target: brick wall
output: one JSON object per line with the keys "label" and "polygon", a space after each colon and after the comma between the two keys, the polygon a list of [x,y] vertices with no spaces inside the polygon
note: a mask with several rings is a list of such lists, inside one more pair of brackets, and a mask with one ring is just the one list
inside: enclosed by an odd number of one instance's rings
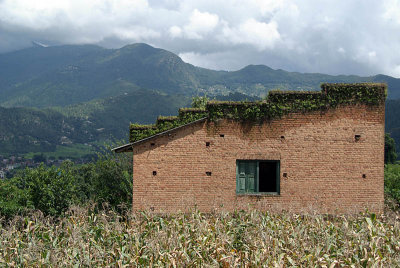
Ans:
{"label": "brick wall", "polygon": [[[138,210],[149,209],[159,212],[187,211],[196,207],[202,211],[245,209],[251,207],[266,210],[285,210],[297,212],[350,213],[362,211],[367,208],[371,211],[382,212],[384,200],[384,106],[372,106],[356,105],[340,107],[323,112],[296,113],[261,124],[242,124],[236,121],[222,120],[216,123],[208,122],[199,122],[134,146],[133,167],[133,208]],[[236,195],[236,159],[280,160],[280,195]],[[359,140],[355,141],[355,135],[361,135]],[[206,142],[210,142],[210,146],[206,147]],[[205,172],[212,172],[210,177]]]}

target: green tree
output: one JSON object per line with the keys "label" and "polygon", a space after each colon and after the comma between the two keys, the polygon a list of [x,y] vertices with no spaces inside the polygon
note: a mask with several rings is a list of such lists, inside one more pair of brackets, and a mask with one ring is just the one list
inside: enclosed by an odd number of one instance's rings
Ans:
{"label": "green tree", "polygon": [[37,163],[46,162],[46,155],[45,157],[43,153],[39,154],[35,154],[33,157],[33,161]]}
{"label": "green tree", "polygon": [[194,108],[200,108],[205,109],[206,107],[207,101],[208,103],[209,99],[207,96],[196,96],[192,98],[192,101],[191,106]]}
{"label": "green tree", "polygon": [[386,133],[385,136],[385,143],[384,156],[384,160],[385,164],[391,163],[395,163],[396,159],[397,161],[396,145],[394,139],[392,138],[391,137],[389,133]]}
{"label": "green tree", "polygon": [[0,215],[5,217],[10,218],[15,215],[19,214],[23,214],[27,208],[32,208],[29,198],[27,190],[18,188],[15,179],[7,179],[3,180],[0,180]]}
{"label": "green tree", "polygon": [[385,167],[385,192],[391,196],[393,198],[399,203],[400,203],[400,165],[392,164],[387,164]]}
{"label": "green tree", "polygon": [[28,209],[34,209],[41,210],[44,214],[56,216],[62,215],[73,204],[84,204],[90,201],[94,201],[100,206],[105,202],[118,211],[121,211],[122,207],[130,207],[132,200],[132,154],[116,154],[110,151],[108,146],[102,153],[98,155],[98,159],[91,163],[79,165],[74,165],[71,161],[66,161],[59,167],[47,167],[43,164],[36,168],[29,168],[19,171],[12,179],[0,180],[0,216],[10,217],[16,214],[22,214]]}
{"label": "green tree", "polygon": [[107,203],[113,208],[118,210],[120,205],[126,205],[126,207],[130,207],[132,202],[132,184],[133,180],[132,173],[132,154],[129,153],[119,154],[112,152],[110,146],[107,146],[102,153],[98,153],[98,158],[95,162],[77,166],[74,172],[77,182],[77,195],[80,203],[84,203],[90,200],[96,202],[99,206],[103,203]]}
{"label": "green tree", "polygon": [[20,189],[26,191],[30,203],[34,209],[41,210],[44,214],[53,215],[60,215],[68,209],[70,205],[76,201],[76,182],[72,172],[72,163],[67,161],[59,168],[53,166],[49,168],[41,164],[39,167],[31,169],[26,169],[18,174],[13,179],[15,187],[16,186]]}
{"label": "green tree", "polygon": [[92,178],[92,189],[96,192],[92,194],[94,201],[100,204],[106,202],[117,210],[119,205],[125,204],[129,207],[132,202],[132,184],[133,180],[132,173],[132,153],[117,154],[111,151],[110,148],[106,148],[106,151],[99,155],[98,159],[94,165],[94,171]]}

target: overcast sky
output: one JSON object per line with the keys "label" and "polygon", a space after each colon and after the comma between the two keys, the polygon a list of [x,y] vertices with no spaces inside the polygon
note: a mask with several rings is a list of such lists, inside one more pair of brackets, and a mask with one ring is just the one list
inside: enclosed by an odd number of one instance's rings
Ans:
{"label": "overcast sky", "polygon": [[118,48],[131,43],[144,42],[156,47],[163,48],[178,54],[184,61],[200,66],[213,69],[236,70],[250,64],[264,64],[275,69],[304,72],[316,72],[334,74],[374,75],[380,73],[400,77],[400,0],[298,0],[248,0],[244,1],[214,0],[183,1],[169,0],[25,0],[0,0],[0,53],[14,50],[29,46],[34,41],[52,45],[61,44],[96,44],[109,48]]}

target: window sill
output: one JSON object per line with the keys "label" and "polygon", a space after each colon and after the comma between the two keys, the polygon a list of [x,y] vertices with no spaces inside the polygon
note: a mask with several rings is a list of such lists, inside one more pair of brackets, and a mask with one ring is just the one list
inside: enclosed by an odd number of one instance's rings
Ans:
{"label": "window sill", "polygon": [[260,193],[236,193],[237,196],[280,196],[280,194],[276,192],[264,192]]}

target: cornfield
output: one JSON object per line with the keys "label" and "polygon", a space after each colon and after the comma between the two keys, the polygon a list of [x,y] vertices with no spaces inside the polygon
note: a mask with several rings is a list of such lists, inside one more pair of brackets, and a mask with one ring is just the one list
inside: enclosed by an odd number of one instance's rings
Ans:
{"label": "cornfield", "polygon": [[354,216],[300,215],[285,213],[276,214],[252,210],[223,213],[204,214],[197,211],[191,213],[170,215],[161,215],[148,212],[126,213],[125,216],[106,210],[95,213],[88,207],[84,208],[74,207],[62,218],[45,217],[38,213],[25,217],[16,217],[1,226],[0,243],[0,264],[12,266],[55,266],[114,266],[118,267],[133,266],[164,266],[179,267],[184,266],[257,267],[261,266],[274,267],[310,266],[325,267],[353,266],[358,267],[393,267],[400,266],[400,219],[398,214],[392,212],[377,216],[367,212]]}

